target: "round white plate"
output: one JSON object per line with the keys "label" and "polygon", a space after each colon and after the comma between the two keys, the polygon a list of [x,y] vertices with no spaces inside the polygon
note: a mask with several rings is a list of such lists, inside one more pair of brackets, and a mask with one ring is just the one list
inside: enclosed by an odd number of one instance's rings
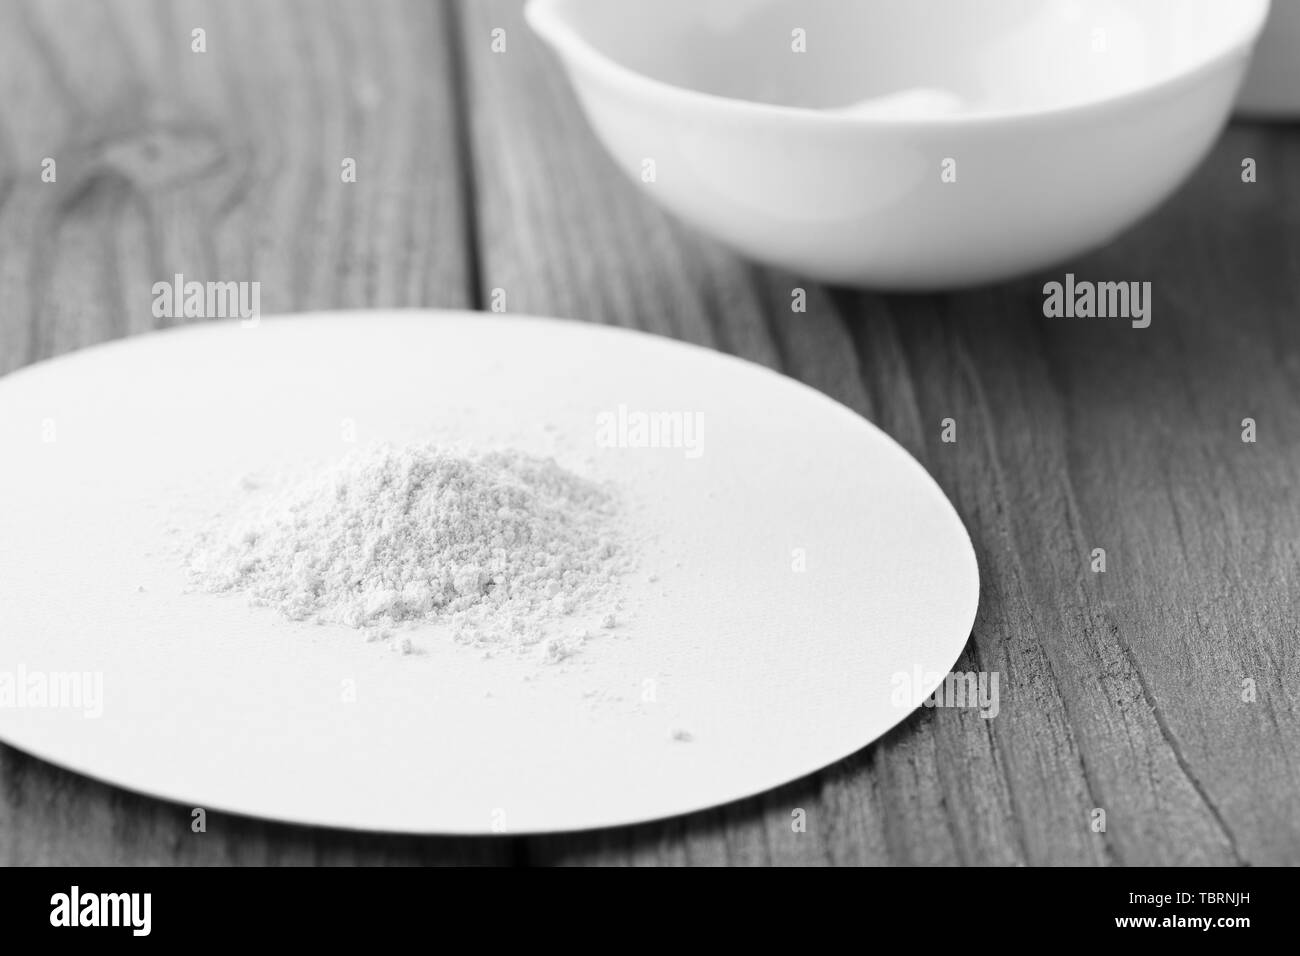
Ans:
{"label": "round white plate", "polygon": [[[560,831],[643,821],[740,799],[815,771],[865,746],[906,716],[952,666],[971,631],[979,581],[971,542],[954,510],[921,466],[871,424],[809,387],[731,357],[654,336],[579,323],[464,313],[395,312],[327,314],[208,324],[118,341],[24,369],[0,381],[0,737],[14,746],[90,776],[188,805],[311,824],[389,831],[464,833]],[[640,556],[626,583],[627,620],[559,665],[503,653],[488,658],[431,627],[411,633],[417,654],[401,655],[345,627],[292,622],[241,597],[190,592],[180,557],[191,529],[240,497],[239,477],[329,462],[362,445],[426,439],[517,447],[618,487]],[[600,431],[621,413],[630,424],[638,413],[682,413],[701,428],[640,448],[635,431]]]}

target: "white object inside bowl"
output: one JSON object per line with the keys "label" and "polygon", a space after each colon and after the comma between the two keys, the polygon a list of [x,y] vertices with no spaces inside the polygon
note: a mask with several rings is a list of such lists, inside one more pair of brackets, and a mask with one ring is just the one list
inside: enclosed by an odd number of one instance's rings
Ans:
{"label": "white object inside bowl", "polygon": [[619,0],[538,0],[556,20],[613,62],[659,81],[698,92],[773,105],[889,117],[1034,112],[1101,100],[1148,87],[1211,61],[1258,26],[1264,0],[924,0]]}
{"label": "white object inside bowl", "polygon": [[870,97],[844,107],[834,108],[831,112],[862,117],[887,118],[937,116],[953,115],[962,111],[965,106],[961,97],[947,90],[918,87],[880,96]]}

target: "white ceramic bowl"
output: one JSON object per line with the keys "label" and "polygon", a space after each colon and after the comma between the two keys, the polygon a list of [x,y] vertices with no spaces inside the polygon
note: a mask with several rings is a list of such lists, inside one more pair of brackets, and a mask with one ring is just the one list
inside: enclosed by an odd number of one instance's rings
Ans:
{"label": "white ceramic bowl", "polygon": [[1270,14],[1238,102],[1239,112],[1252,117],[1278,119],[1300,119],[1300,0],[1273,0]]}
{"label": "white ceramic bowl", "polygon": [[[1104,243],[1161,203],[1201,160],[1226,121],[1267,12],[1266,0],[532,0],[526,10],[529,23],[559,54],[595,131],[616,160],[653,198],[692,224],[753,258],[828,282],[888,289],[941,289],[997,280],[1045,267]],[[943,181],[948,159],[955,160],[956,182]],[[802,30],[807,52],[795,52]]]}

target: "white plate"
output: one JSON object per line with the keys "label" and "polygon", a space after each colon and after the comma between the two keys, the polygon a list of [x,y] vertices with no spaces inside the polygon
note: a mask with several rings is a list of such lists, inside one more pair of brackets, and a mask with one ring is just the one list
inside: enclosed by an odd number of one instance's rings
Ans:
{"label": "white plate", "polygon": [[[752,364],[661,338],[586,324],[462,313],[393,312],[269,318],[253,329],[230,321],[133,338],[37,365],[0,380],[0,679],[26,674],[27,691],[0,708],[0,736],[11,745],[102,780],[190,805],[311,824],[389,831],[467,833],[552,831],[631,823],[704,808],[775,787],[859,750],[908,714],[897,695],[919,673],[918,701],[960,655],[977,610],[978,572],[969,539],[953,508],[921,467],[881,431],[821,394]],[[189,527],[238,496],[238,476],[332,460],[363,444],[431,438],[517,447],[623,488],[631,537],[642,542],[639,569],[627,578],[627,622],[560,665],[501,655],[488,659],[432,630],[416,632],[417,656],[398,655],[344,627],[290,622],[237,596],[190,593],[178,556]],[[681,448],[608,447],[597,439],[597,415],[627,410],[701,414],[700,455]],[[36,706],[39,682],[72,672],[102,676],[102,712]]]}

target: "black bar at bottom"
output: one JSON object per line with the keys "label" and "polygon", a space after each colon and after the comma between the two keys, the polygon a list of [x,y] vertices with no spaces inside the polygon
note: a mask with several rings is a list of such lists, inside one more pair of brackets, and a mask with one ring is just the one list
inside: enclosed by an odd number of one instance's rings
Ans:
{"label": "black bar at bottom", "polygon": [[495,943],[510,930],[547,946],[578,942],[624,944],[637,939],[698,940],[702,931],[722,932],[730,943],[746,932],[840,930],[869,945],[878,926],[881,939],[945,940],[952,945],[982,927],[990,939],[1188,941],[1199,938],[1229,947],[1262,931],[1271,937],[1286,931],[1292,871],[1281,869],[911,869],[759,875],[751,873],[595,874],[576,871],[509,875],[470,869],[137,869],[36,868],[0,870],[0,920],[7,944],[56,942],[62,936],[80,943],[164,941],[212,944],[278,941],[338,945],[397,937],[455,946]]}

